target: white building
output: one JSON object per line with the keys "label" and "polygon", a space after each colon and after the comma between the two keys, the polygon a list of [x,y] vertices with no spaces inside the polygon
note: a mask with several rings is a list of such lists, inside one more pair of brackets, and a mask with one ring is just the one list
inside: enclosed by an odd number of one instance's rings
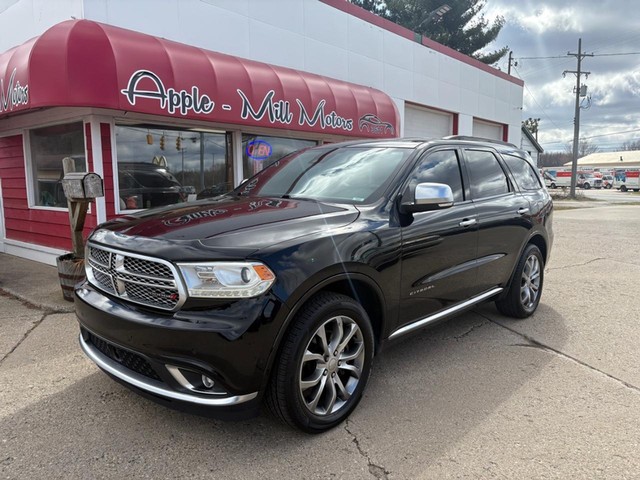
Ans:
{"label": "white building", "polygon": [[[523,82],[342,0],[164,0],[151,1],[79,0],[16,0],[3,3],[0,22],[0,250],[50,263],[71,247],[66,199],[61,195],[62,157],[74,157],[77,169],[97,172],[105,181],[105,197],[98,200],[88,216],[87,229],[110,218],[204,190],[220,194],[291,150],[318,143],[360,137],[473,135],[520,143]],[[166,190],[155,191],[144,184],[144,175],[167,166]]]}

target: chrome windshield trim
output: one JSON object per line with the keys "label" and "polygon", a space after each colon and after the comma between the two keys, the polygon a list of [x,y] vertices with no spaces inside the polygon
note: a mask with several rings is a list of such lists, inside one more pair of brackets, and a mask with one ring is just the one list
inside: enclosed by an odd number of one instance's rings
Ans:
{"label": "chrome windshield trim", "polygon": [[477,296],[455,305],[447,309],[441,311],[435,314],[416,321],[395,330],[388,338],[391,339],[397,337],[441,319],[447,316],[462,310],[491,297],[503,291],[503,287],[497,287]]}
{"label": "chrome windshield trim", "polygon": [[174,400],[206,406],[216,406],[220,407],[237,405],[255,399],[258,395],[258,391],[253,393],[222,398],[204,398],[197,396],[173,391],[163,387],[161,383],[147,378],[143,376],[130,371],[106,356],[84,340],[81,334],[79,340],[80,345],[85,354],[97,365],[108,373],[140,389],[159,396]]}

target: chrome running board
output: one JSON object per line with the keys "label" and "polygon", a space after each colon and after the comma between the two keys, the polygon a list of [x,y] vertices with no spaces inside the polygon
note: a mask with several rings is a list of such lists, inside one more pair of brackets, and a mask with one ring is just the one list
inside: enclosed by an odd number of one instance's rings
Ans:
{"label": "chrome running board", "polygon": [[395,330],[388,338],[391,339],[403,335],[416,329],[418,329],[438,320],[467,308],[473,305],[481,302],[503,291],[503,287],[497,287],[493,289],[470,299],[441,311],[435,314],[416,321]]}

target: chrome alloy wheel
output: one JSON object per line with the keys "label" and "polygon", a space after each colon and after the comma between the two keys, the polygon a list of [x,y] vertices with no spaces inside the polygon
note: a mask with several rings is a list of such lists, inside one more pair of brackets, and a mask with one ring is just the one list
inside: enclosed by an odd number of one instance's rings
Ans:
{"label": "chrome alloy wheel", "polygon": [[527,259],[523,271],[521,280],[520,297],[523,308],[530,309],[534,306],[540,291],[541,273],[541,265],[537,256],[532,254]]}
{"label": "chrome alloy wheel", "polygon": [[365,350],[362,330],[354,320],[346,316],[341,315],[330,318],[321,325],[312,336],[305,349],[299,371],[299,390],[307,409],[312,413],[319,416],[329,415],[338,411],[345,405],[359,384],[365,359]]}

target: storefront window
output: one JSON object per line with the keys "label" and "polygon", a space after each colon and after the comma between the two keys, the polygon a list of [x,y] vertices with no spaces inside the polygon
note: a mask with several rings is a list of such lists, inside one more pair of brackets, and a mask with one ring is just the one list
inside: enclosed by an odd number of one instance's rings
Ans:
{"label": "storefront window", "polygon": [[38,206],[67,208],[67,201],[62,186],[63,170],[62,159],[69,156],[75,160],[75,170],[79,172],[86,171],[86,163],[83,128],[82,122],[68,124],[58,125],[30,130],[29,137],[34,196],[34,204]]}
{"label": "storefront window", "polygon": [[242,134],[243,167],[244,177],[248,179],[272,163],[294,151],[304,148],[317,145],[316,141],[285,138],[278,137]]}
{"label": "storefront window", "polygon": [[178,203],[194,198],[210,197],[222,194],[233,188],[233,168],[231,152],[231,135],[224,132],[210,132],[145,125],[116,125],[116,140],[120,210],[127,210],[156,207]]}

